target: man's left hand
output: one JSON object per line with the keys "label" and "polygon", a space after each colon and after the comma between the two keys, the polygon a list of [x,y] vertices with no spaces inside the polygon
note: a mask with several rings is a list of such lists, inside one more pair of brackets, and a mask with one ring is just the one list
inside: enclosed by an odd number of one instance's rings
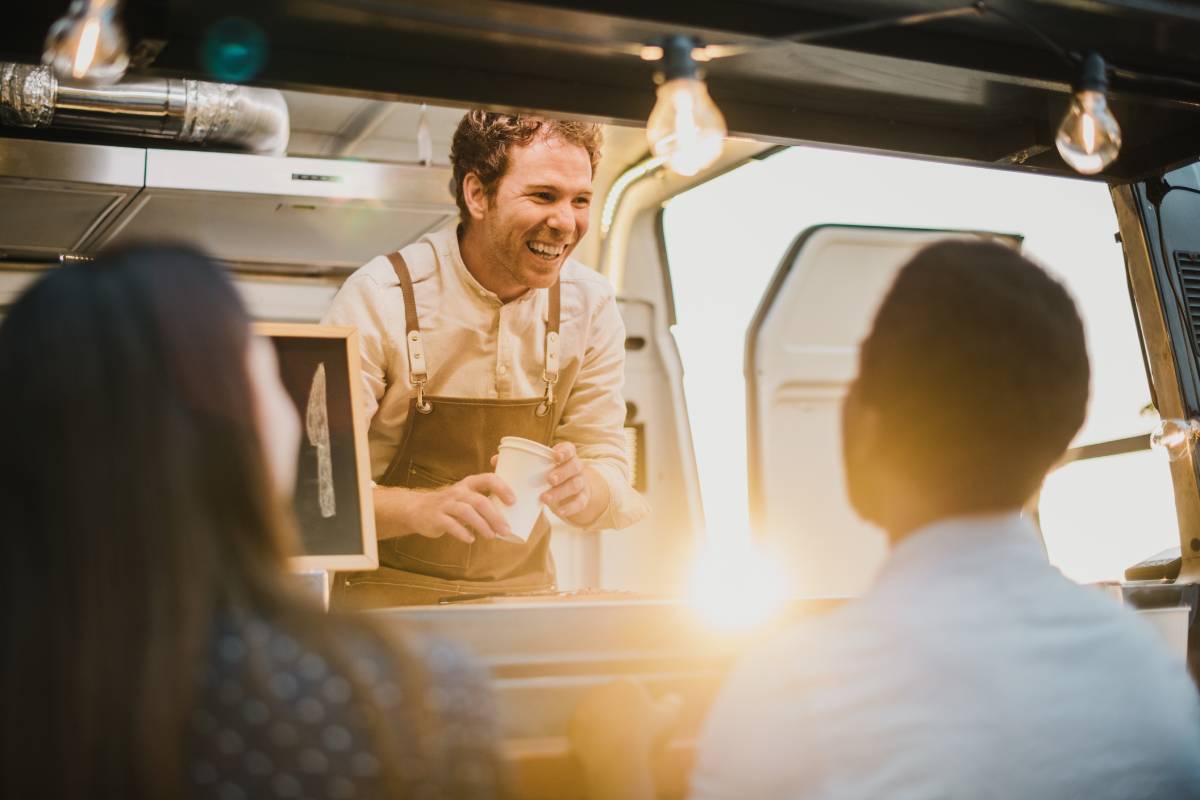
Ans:
{"label": "man's left hand", "polygon": [[589,507],[592,497],[591,481],[588,474],[589,468],[579,459],[574,445],[569,442],[561,442],[553,447],[557,465],[549,472],[547,477],[551,488],[542,494],[541,499],[553,512],[561,518],[572,521]]}

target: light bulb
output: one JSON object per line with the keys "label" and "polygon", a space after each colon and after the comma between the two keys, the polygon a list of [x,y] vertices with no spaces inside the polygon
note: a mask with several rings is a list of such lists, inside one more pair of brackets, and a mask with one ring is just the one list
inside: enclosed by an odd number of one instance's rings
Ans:
{"label": "light bulb", "polygon": [[1057,148],[1064,161],[1080,174],[1095,174],[1107,167],[1118,155],[1121,144],[1121,130],[1107,103],[1107,76],[1104,61],[1098,54],[1089,53],[1084,61],[1081,76],[1075,87],[1071,105],[1058,130],[1056,137]]}
{"label": "light bulb", "polygon": [[1121,133],[1118,123],[1109,110],[1104,93],[1091,90],[1081,90],[1074,96],[1070,109],[1058,130],[1056,144],[1061,156],[1073,169],[1083,174],[1093,174],[1099,172],[1109,165],[1118,155],[1121,143]]}
{"label": "light bulb", "polygon": [[705,83],[698,78],[684,77],[666,81],[658,87],[656,104],[647,122],[647,137],[655,156],[662,158],[670,169],[681,175],[692,176],[713,163],[722,152],[726,130],[724,118],[709,95]]}
{"label": "light bulb", "polygon": [[126,38],[117,13],[118,0],[73,0],[65,16],[54,23],[48,34],[43,55],[43,63],[50,65],[59,79],[96,84],[113,84],[124,75],[129,63]]}
{"label": "light bulb", "polygon": [[1150,436],[1150,443],[1152,448],[1164,452],[1167,456],[1169,461],[1175,461],[1188,456],[1191,452],[1193,442],[1200,438],[1200,421],[1193,419],[1186,420],[1176,419],[1163,419]]}

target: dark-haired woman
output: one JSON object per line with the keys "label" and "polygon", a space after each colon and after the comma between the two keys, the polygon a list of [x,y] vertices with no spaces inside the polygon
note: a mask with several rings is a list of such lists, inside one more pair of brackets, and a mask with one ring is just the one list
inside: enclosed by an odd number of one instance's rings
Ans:
{"label": "dark-haired woman", "polygon": [[255,337],[232,284],[209,258],[184,247],[144,247],[112,252],[95,262],[55,269],[28,290],[0,325],[0,544],[0,704],[0,797],[245,798],[492,797],[500,784],[494,725],[483,674],[455,648],[434,642],[390,643],[362,620],[328,617],[290,591],[283,565],[295,537],[283,510],[292,485],[300,427],[280,382],[270,344]]}

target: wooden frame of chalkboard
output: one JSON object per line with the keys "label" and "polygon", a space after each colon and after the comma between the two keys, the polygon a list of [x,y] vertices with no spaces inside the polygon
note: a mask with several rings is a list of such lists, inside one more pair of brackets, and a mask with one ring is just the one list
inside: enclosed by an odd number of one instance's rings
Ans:
{"label": "wooden frame of chalkboard", "polygon": [[379,567],[373,505],[372,478],[361,398],[363,389],[357,329],[347,326],[282,323],[255,323],[255,332],[270,339],[275,347],[282,381],[299,414],[302,432],[293,505],[301,536],[302,554],[289,560],[296,570],[367,570]]}

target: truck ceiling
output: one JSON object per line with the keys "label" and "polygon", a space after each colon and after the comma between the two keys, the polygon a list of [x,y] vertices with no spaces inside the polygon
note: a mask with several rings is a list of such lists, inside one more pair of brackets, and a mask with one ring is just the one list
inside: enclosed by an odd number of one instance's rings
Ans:
{"label": "truck ceiling", "polygon": [[[457,0],[311,0],[249,4],[224,0],[126,0],[123,13],[135,55],[145,74],[213,78],[205,53],[218,21],[247,18],[266,36],[266,63],[247,83],[378,97],[551,112],[642,126],[654,104],[653,67],[636,56],[639,46],[672,33],[690,34],[711,45],[734,45],[742,52],[707,63],[710,92],[726,117],[731,133],[781,143],[816,143],[1073,175],[1054,149],[1054,132],[1068,104],[1075,72],[1059,51],[1101,53],[1113,68],[1110,98],[1125,135],[1120,157],[1099,177],[1116,182],[1133,181],[1200,157],[1200,7],[1180,0],[994,0],[975,4],[950,0],[695,0],[686,4],[585,0],[516,3]],[[0,30],[0,60],[39,62],[45,32],[67,3],[28,4]],[[901,18],[949,10],[956,13],[912,24],[889,24]]]}

